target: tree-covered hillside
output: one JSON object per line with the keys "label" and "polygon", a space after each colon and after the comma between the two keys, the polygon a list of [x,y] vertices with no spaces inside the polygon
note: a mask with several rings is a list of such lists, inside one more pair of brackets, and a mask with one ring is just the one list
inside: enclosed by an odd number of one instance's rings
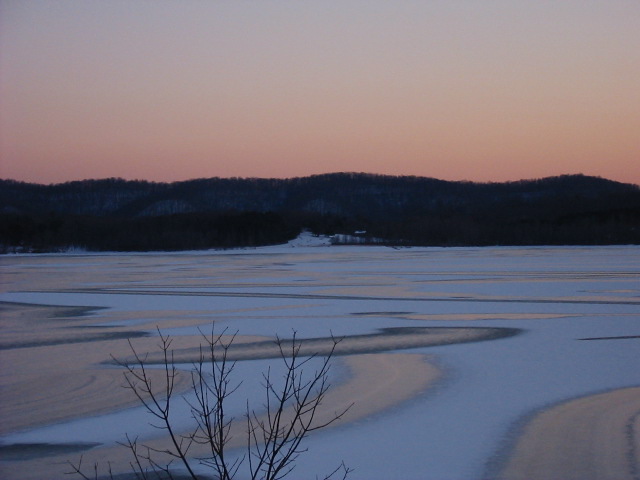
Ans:
{"label": "tree-covered hillside", "polygon": [[77,247],[93,250],[170,250],[259,245],[281,243],[295,236],[304,228],[323,234],[350,234],[356,231],[367,231],[366,236],[382,238],[390,244],[411,245],[640,244],[640,187],[582,175],[562,176],[536,180],[500,183],[448,182],[429,178],[340,173],[289,179],[203,179],[171,183],[157,183],[117,179],[91,180],[52,185],[39,185],[0,179],[0,245],[3,250],[46,251]]}

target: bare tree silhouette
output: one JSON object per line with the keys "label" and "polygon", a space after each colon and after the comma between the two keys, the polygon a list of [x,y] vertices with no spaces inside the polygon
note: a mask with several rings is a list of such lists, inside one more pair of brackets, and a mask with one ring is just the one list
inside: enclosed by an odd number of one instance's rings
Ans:
{"label": "bare tree silhouette", "polygon": [[[277,337],[275,343],[285,368],[281,378],[276,378],[270,367],[261,375],[264,392],[263,413],[252,407],[247,398],[244,428],[239,427],[237,419],[227,413],[227,406],[231,395],[235,393],[240,385],[233,376],[237,361],[230,360],[229,351],[237,335],[214,334],[213,327],[210,334],[201,334],[204,341],[199,348],[199,358],[191,368],[191,400],[184,396],[196,425],[186,432],[180,432],[171,413],[178,396],[174,391],[177,377],[185,372],[176,368],[171,338],[159,332],[163,373],[161,386],[152,384],[147,356],[141,356],[129,341],[133,356],[131,361],[114,360],[125,369],[126,385],[156,422],[155,426],[165,431],[168,438],[167,446],[159,448],[139,442],[137,437],[129,437],[121,444],[130,450],[133,459],[130,463],[131,478],[143,480],[188,478],[193,480],[203,478],[196,471],[199,466],[214,473],[218,480],[232,480],[245,462],[251,479],[278,480],[290,474],[295,467],[297,458],[306,450],[301,443],[312,432],[327,427],[344,416],[350,406],[329,416],[327,420],[319,420],[317,414],[330,387],[329,378],[331,359],[340,340],[332,336],[333,344],[329,352],[321,357],[317,354],[301,356],[301,343],[294,332],[290,341]],[[71,469],[70,474],[75,474],[86,480],[99,480],[99,465],[93,465],[90,474],[83,470],[82,457],[77,463],[69,462]],[[244,436],[246,447],[244,455],[229,455],[233,436]],[[343,462],[323,479],[325,480],[339,476],[345,480],[351,470]],[[116,479],[109,464],[105,478]],[[316,357],[320,360],[319,366],[311,368],[310,361]]]}

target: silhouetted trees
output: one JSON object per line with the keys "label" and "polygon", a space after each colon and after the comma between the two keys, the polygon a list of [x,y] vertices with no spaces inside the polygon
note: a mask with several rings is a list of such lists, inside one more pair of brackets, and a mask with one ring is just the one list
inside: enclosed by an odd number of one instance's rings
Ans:
{"label": "silhouetted trees", "polygon": [[0,214],[0,241],[6,252],[11,247],[22,247],[26,250],[37,252],[78,248],[99,251],[122,251],[183,250],[265,245],[283,243],[300,233],[279,215],[274,213],[239,212],[222,214],[198,213],[167,215],[152,217],[107,217],[52,214],[46,216],[22,214]]}
{"label": "silhouetted trees", "polygon": [[296,236],[304,227],[318,234],[350,234],[357,230],[366,230],[368,236],[386,239],[387,243],[409,245],[634,244],[640,243],[640,187],[582,175],[562,176],[536,180],[500,183],[449,182],[427,178],[342,173],[290,179],[204,179],[172,183],[156,183],[115,179],[81,181],[54,185],[37,185],[0,179],[0,246],[6,250],[16,247],[38,251],[78,246],[94,250],[170,250],[259,245],[281,243]]}

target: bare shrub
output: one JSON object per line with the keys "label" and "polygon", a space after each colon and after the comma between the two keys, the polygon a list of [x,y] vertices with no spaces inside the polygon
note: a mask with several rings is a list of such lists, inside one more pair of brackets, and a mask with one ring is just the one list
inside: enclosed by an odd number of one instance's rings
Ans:
{"label": "bare shrub", "polygon": [[[157,479],[204,479],[196,471],[200,466],[213,473],[218,480],[234,479],[243,463],[251,480],[280,480],[292,472],[300,455],[307,450],[301,444],[309,434],[330,425],[342,417],[350,407],[334,413],[325,420],[318,420],[317,413],[330,386],[329,379],[331,359],[340,340],[332,337],[333,343],[329,352],[321,357],[317,354],[303,356],[300,351],[302,342],[297,339],[295,331],[291,340],[276,338],[275,342],[279,356],[284,364],[284,375],[275,377],[270,368],[261,374],[264,399],[262,406],[264,413],[252,407],[247,398],[244,423],[227,414],[229,399],[242,383],[233,379],[236,362],[230,358],[229,351],[237,335],[214,334],[213,328],[211,334],[201,334],[204,341],[199,348],[199,359],[192,364],[190,396],[176,394],[174,390],[178,376],[187,373],[176,368],[171,338],[159,332],[162,375],[161,385],[152,384],[147,356],[141,356],[129,341],[133,356],[131,361],[114,360],[125,369],[126,387],[130,389],[154,420],[154,426],[165,431],[167,439],[166,446],[159,447],[139,442],[137,438],[128,436],[123,444],[132,455],[129,478],[144,480]],[[176,397],[182,397],[188,404],[195,425],[186,432],[181,432],[172,415]],[[98,464],[93,465],[90,473],[85,472],[81,459],[76,463],[69,462],[72,472],[87,480],[99,480]],[[327,480],[339,475],[346,479],[350,470],[343,462],[323,479]],[[245,453],[241,455],[229,452],[237,446],[239,438],[244,438]],[[109,464],[105,478],[116,479]],[[312,369],[309,362],[318,357],[319,365]]]}

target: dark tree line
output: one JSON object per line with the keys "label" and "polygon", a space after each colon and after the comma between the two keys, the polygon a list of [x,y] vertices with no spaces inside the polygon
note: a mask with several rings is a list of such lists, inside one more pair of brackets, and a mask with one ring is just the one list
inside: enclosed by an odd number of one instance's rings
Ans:
{"label": "dark tree line", "polygon": [[283,243],[299,234],[280,215],[272,213],[240,212],[223,214],[207,213],[193,213],[131,218],[67,215],[57,213],[50,215],[8,214],[0,215],[0,244],[5,245],[4,251],[12,251],[18,246],[24,251],[41,252],[80,248],[95,251],[154,251],[188,250],[256,246]]}
{"label": "dark tree line", "polygon": [[116,179],[91,180],[53,185],[38,185],[0,179],[0,245],[6,250],[17,247],[27,250],[52,250],[74,246],[97,250],[170,250],[259,245],[281,243],[296,236],[304,227],[318,234],[351,234],[356,231],[367,231],[367,236],[381,238],[389,244],[415,245],[640,244],[640,187],[599,178],[575,175],[506,183],[449,182],[429,178],[343,173],[288,179],[204,179],[171,183],[157,183]]}

